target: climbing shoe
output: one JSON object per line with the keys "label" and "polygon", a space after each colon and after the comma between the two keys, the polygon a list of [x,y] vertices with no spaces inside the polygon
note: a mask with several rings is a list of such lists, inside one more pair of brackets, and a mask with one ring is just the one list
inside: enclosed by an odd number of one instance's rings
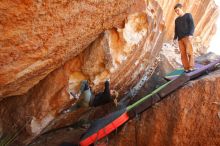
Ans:
{"label": "climbing shoe", "polygon": [[188,70],[184,70],[184,73],[190,73],[192,71]]}

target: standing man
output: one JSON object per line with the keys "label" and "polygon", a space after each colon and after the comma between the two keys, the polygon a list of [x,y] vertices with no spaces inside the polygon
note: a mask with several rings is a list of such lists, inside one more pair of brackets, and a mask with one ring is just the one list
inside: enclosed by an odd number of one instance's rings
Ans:
{"label": "standing man", "polygon": [[182,9],[183,5],[179,3],[175,5],[174,9],[176,13],[178,16],[175,21],[175,31],[174,42],[177,38],[178,40],[179,48],[180,50],[182,63],[186,74],[194,70],[194,59],[192,42],[192,38],[194,31],[195,27],[194,26],[194,22],[191,14],[189,13],[184,13],[184,11]]}

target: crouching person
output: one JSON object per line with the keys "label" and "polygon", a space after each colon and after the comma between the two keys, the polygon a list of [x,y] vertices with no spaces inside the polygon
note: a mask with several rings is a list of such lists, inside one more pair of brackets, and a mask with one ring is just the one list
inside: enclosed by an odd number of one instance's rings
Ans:
{"label": "crouching person", "polygon": [[78,94],[73,94],[71,91],[70,93],[74,98],[78,98],[78,100],[74,106],[73,106],[68,110],[73,111],[75,109],[82,107],[96,107],[102,105],[103,105],[112,101],[117,105],[118,92],[114,90],[110,90],[110,85],[109,81],[105,81],[105,88],[103,92],[99,92],[98,94],[94,95],[91,90],[89,86],[88,81],[84,80],[81,83],[81,85],[80,90]]}
{"label": "crouching person", "polygon": [[90,105],[96,107],[100,105],[103,105],[112,101],[115,101],[113,102],[117,105],[118,92],[114,90],[110,90],[110,84],[108,80],[106,81],[105,82],[105,88],[103,92],[100,92],[96,95],[95,96],[93,100]]}

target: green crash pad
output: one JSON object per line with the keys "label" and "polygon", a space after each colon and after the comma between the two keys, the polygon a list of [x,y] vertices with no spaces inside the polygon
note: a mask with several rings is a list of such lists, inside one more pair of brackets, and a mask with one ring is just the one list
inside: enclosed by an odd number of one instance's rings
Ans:
{"label": "green crash pad", "polygon": [[[165,78],[169,80],[170,80],[174,79],[183,74],[184,74],[184,69],[182,68],[177,68],[177,69],[165,75]],[[205,66],[204,65],[197,63],[196,62],[195,67],[196,70],[201,68]],[[189,74],[188,72],[187,74]]]}
{"label": "green crash pad", "polygon": [[172,79],[181,75],[184,73],[184,69],[183,68],[179,68],[165,75],[165,78],[168,79]]}

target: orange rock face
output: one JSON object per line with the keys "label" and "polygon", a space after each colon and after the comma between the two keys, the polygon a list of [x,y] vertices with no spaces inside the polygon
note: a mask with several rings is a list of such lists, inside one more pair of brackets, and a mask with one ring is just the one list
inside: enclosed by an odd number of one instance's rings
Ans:
{"label": "orange rock face", "polygon": [[220,95],[219,84],[220,86],[220,72],[219,70],[197,80],[189,82],[188,84],[169,96],[161,102],[157,104],[152,108],[141,114],[139,118],[134,119],[128,122],[117,135],[113,136],[114,138],[111,139],[109,145],[113,145],[122,146],[129,144],[131,146],[151,146],[155,145],[159,146],[170,145],[209,145],[216,146],[220,144],[220,135],[219,131],[220,127],[219,121],[220,119],[219,115]]}
{"label": "orange rock face", "polygon": [[80,1],[59,1],[55,2],[43,1],[9,1],[5,0],[0,2],[0,8],[1,12],[0,21],[0,47],[1,45],[0,54],[0,65],[1,69],[0,74],[0,98],[8,96],[24,94],[52,71],[61,66],[68,60],[76,56],[81,52],[93,41],[97,38],[100,33],[109,28],[111,28],[120,22],[124,20],[132,4],[134,4],[132,0],[127,1],[119,0],[121,1],[103,2],[86,0]]}
{"label": "orange rock face", "polygon": [[[3,134],[8,135],[15,132],[25,126],[16,141],[17,144],[26,144],[43,132],[58,127],[77,121],[88,109],[80,109],[73,113],[61,115],[61,111],[76,101],[69,95],[68,91],[78,92],[81,80],[88,79],[94,92],[100,91],[106,78],[111,78],[111,87],[118,90],[122,94],[138,82],[145,73],[148,66],[153,63],[159,52],[163,42],[164,26],[162,19],[162,10],[156,2],[150,6],[146,5],[145,1],[122,1],[104,2],[92,2],[88,1],[51,3],[47,2],[39,3],[35,2],[23,3],[19,3],[11,2],[6,4],[19,7],[22,12],[20,16],[24,22],[15,26],[12,22],[13,28],[4,30],[4,33],[9,35],[1,38],[2,42],[7,38],[12,40],[12,35],[19,41],[25,39],[18,33],[9,33],[8,31],[14,32],[19,30],[25,34],[27,40],[20,43],[13,41],[0,50],[7,56],[1,55],[3,62],[5,57],[10,60],[10,57],[7,48],[13,47],[20,56],[12,62],[6,61],[1,64],[2,69],[0,74],[2,79],[0,86],[1,97],[0,108],[0,115],[5,118],[0,121],[3,128]],[[12,11],[7,17],[15,17],[13,9],[6,9],[5,11]],[[42,45],[35,48],[30,46],[30,42],[34,45],[41,45],[35,41],[39,40]],[[22,49],[20,45],[25,45],[28,51]],[[24,14],[34,13],[29,17]],[[7,18],[7,23],[12,20]],[[37,53],[39,57],[34,57]],[[39,9],[42,11],[33,11]],[[3,2],[1,6],[5,6]]]}

